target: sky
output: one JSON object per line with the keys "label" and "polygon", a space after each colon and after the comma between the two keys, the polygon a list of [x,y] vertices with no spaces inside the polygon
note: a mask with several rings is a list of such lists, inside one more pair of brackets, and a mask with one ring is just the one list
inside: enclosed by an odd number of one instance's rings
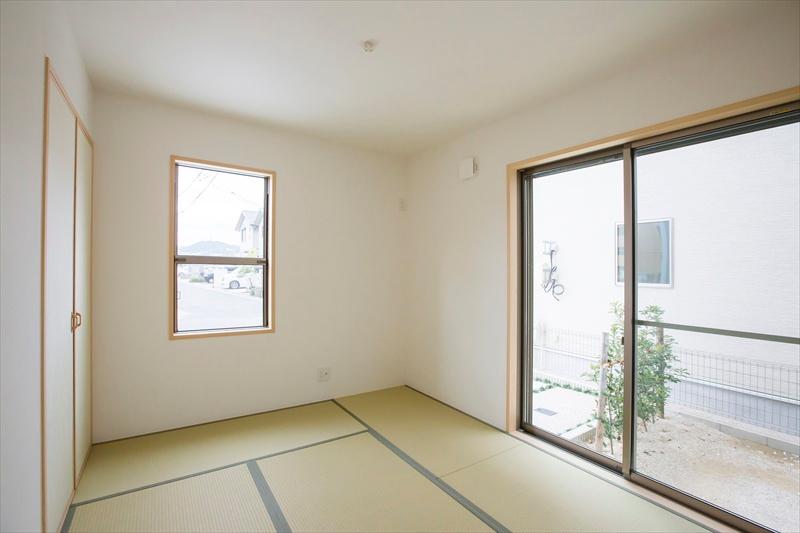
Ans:
{"label": "sky", "polygon": [[240,242],[240,234],[234,230],[240,214],[243,210],[257,210],[263,208],[265,179],[258,177],[246,176],[211,170],[179,166],[177,175],[176,188],[178,199],[177,211],[178,237],[178,247],[187,246],[200,241],[219,241],[238,246]]}

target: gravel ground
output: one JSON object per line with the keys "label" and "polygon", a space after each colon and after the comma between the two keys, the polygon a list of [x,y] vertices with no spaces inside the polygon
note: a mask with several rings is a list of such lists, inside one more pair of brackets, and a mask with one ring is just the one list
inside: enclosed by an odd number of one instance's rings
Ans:
{"label": "gravel ground", "polygon": [[[800,456],[771,448],[725,434],[701,422],[680,414],[672,414],[649,425],[646,433],[640,424],[637,434],[636,469],[641,473],[780,531],[787,532],[800,532]],[[619,446],[614,446],[619,460]]]}

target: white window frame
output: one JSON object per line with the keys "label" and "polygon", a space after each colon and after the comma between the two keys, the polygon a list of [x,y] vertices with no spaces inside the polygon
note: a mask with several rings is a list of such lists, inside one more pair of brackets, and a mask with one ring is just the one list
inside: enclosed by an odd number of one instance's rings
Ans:
{"label": "white window frame", "polygon": [[[669,258],[668,264],[669,272],[669,283],[638,283],[638,287],[645,288],[670,289],[674,287],[674,223],[672,218],[656,218],[654,219],[637,220],[637,224],[667,222],[669,242],[668,248]],[[616,286],[624,286],[624,280],[619,280],[618,272],[619,228],[625,224],[622,222],[615,222],[614,231],[614,277]]]}

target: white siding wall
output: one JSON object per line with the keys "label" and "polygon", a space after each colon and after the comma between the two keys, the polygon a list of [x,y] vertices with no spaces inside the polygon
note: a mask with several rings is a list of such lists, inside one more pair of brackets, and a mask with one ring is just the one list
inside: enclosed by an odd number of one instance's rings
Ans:
{"label": "white siding wall", "polygon": [[[639,220],[670,218],[673,222],[673,283],[671,287],[642,287],[639,291],[639,308],[654,304],[664,309],[666,322],[800,337],[800,279],[796,270],[800,260],[800,176],[796,175],[800,159],[800,127],[793,125],[766,132],[760,132],[681,149],[680,154],[662,153],[645,156],[639,163],[637,207]],[[558,302],[536,285],[534,292],[536,321],[549,327],[595,333],[607,331],[612,320],[608,310],[611,300],[624,301],[623,287],[615,283],[615,227],[623,218],[621,162],[579,171],[588,177],[575,184],[577,172],[538,179],[534,189],[534,237],[537,283],[542,282],[540,265],[548,259],[539,253],[542,240],[556,241],[559,281],[566,289]],[[681,348],[797,365],[800,360],[800,349],[796,346],[671,331]]]}

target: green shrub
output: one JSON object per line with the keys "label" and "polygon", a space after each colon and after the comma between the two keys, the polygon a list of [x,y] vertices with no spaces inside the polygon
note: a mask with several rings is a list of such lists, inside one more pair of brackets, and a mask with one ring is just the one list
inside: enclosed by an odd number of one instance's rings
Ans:
{"label": "green shrub", "polygon": [[[664,417],[664,407],[669,395],[669,384],[678,382],[687,374],[686,370],[677,367],[677,359],[672,349],[676,341],[670,336],[664,335],[662,328],[651,326],[638,326],[636,330],[635,361],[635,403],[636,415],[646,431],[648,423],[654,423],[656,419]],[[623,412],[624,384],[624,347],[622,341],[624,329],[624,308],[620,302],[612,302],[610,311],[614,318],[610,331],[607,350],[606,375],[606,389],[600,393],[605,397],[605,408],[596,415],[602,424],[605,437],[610,440],[611,449],[613,454],[613,441],[621,439],[624,420]],[[651,305],[640,311],[640,319],[659,323],[665,312],[659,306]],[[589,375],[595,383],[600,383],[601,365],[593,365]]]}

